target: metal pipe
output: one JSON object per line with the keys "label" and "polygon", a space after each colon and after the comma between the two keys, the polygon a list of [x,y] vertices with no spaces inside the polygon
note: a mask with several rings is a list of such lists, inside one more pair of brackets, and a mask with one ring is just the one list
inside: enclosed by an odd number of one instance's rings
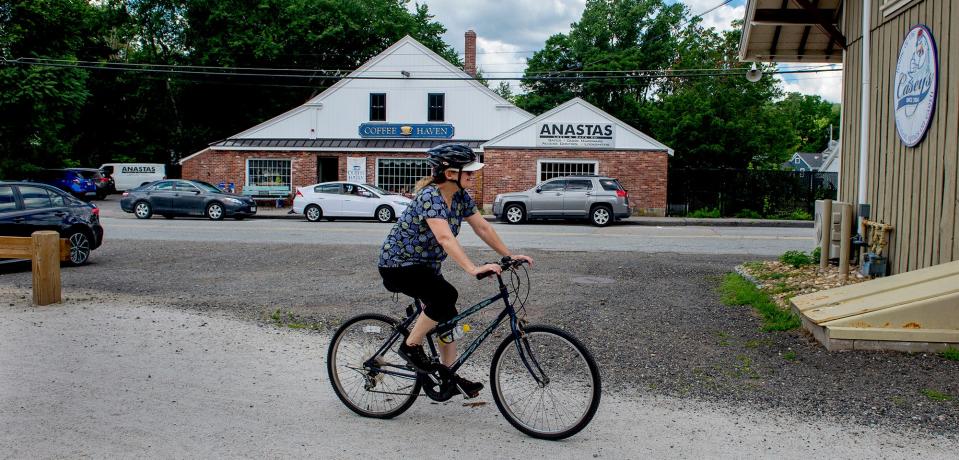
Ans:
{"label": "metal pipe", "polygon": [[861,86],[860,144],[858,193],[857,206],[866,203],[867,197],[866,179],[869,141],[870,88],[871,84],[870,75],[870,60],[871,0],[863,0],[862,32],[861,45],[862,52],[861,59],[861,71],[862,75]]}

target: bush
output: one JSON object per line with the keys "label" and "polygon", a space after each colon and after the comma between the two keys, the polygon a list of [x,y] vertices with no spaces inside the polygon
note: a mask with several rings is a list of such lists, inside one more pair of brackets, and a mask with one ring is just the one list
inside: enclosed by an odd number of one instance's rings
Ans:
{"label": "bush", "polygon": [[798,268],[802,266],[813,264],[814,260],[811,256],[803,251],[791,250],[792,251],[787,251],[779,257],[780,262],[791,266],[794,268]]}
{"label": "bush", "polygon": [[704,208],[702,209],[696,210],[688,214],[687,217],[692,218],[720,218],[720,212],[718,208]]}
{"label": "bush", "polygon": [[813,220],[813,216],[808,212],[804,210],[797,210],[794,211],[786,217],[789,220]]}
{"label": "bush", "polygon": [[744,209],[736,213],[735,217],[740,218],[756,219],[760,219],[763,217],[757,212],[753,211],[749,209]]}
{"label": "bush", "polygon": [[821,251],[822,253],[821,247],[817,247],[810,253],[814,263],[818,262],[821,258]]}

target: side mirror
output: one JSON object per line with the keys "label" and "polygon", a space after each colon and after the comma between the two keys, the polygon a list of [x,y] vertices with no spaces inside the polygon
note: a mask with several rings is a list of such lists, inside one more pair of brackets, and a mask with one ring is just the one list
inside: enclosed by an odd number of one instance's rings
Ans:
{"label": "side mirror", "polygon": [[537,193],[541,193],[542,191],[541,187],[536,187],[535,192]]}

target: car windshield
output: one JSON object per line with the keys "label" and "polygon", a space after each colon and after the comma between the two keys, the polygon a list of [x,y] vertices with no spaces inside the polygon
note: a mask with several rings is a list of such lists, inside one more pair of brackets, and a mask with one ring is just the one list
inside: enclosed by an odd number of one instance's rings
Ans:
{"label": "car windshield", "polygon": [[380,188],[373,185],[367,184],[363,184],[363,186],[378,194],[383,195],[393,195],[396,193],[386,191]]}
{"label": "car windshield", "polygon": [[100,176],[99,171],[91,171],[77,170],[72,171],[86,179],[96,179]]}
{"label": "car windshield", "polygon": [[211,192],[224,193],[222,190],[211,184],[201,181],[190,181],[195,185],[201,189],[201,190]]}

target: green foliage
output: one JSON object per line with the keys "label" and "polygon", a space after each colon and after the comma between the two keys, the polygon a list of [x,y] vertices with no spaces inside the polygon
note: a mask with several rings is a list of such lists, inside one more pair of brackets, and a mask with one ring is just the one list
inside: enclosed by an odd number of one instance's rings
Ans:
{"label": "green foliage", "polygon": [[705,208],[703,209],[699,209],[689,213],[686,217],[693,218],[720,218],[720,212],[718,208]]}
{"label": "green foliage", "polygon": [[736,213],[735,217],[740,218],[756,219],[760,219],[763,217],[757,212],[753,211],[749,209],[743,209]]}
{"label": "green foliage", "polygon": [[940,356],[946,359],[955,361],[959,361],[959,349],[952,347],[947,347],[946,350],[941,353],[940,352]]}
{"label": "green foliage", "polygon": [[800,321],[798,317],[790,311],[779,308],[771,298],[750,282],[738,274],[730,273],[725,276],[719,288],[722,302],[727,305],[750,305],[763,317],[763,331],[780,331],[791,330],[799,327]]}
{"label": "green foliage", "polygon": [[789,265],[795,268],[797,268],[815,263],[815,259],[804,251],[794,250],[790,250],[781,255],[779,259],[782,263]]}
{"label": "green foliage", "polygon": [[821,258],[822,250],[820,249],[822,248],[817,246],[810,254],[812,259],[814,263],[818,262]]}
{"label": "green foliage", "polygon": [[938,401],[942,402],[955,400],[955,397],[937,390],[931,389],[924,389],[920,392],[929,399],[934,401]]}
{"label": "green foliage", "polygon": [[797,361],[798,359],[797,353],[794,351],[790,350],[784,353],[783,354],[783,358],[788,361]]}

